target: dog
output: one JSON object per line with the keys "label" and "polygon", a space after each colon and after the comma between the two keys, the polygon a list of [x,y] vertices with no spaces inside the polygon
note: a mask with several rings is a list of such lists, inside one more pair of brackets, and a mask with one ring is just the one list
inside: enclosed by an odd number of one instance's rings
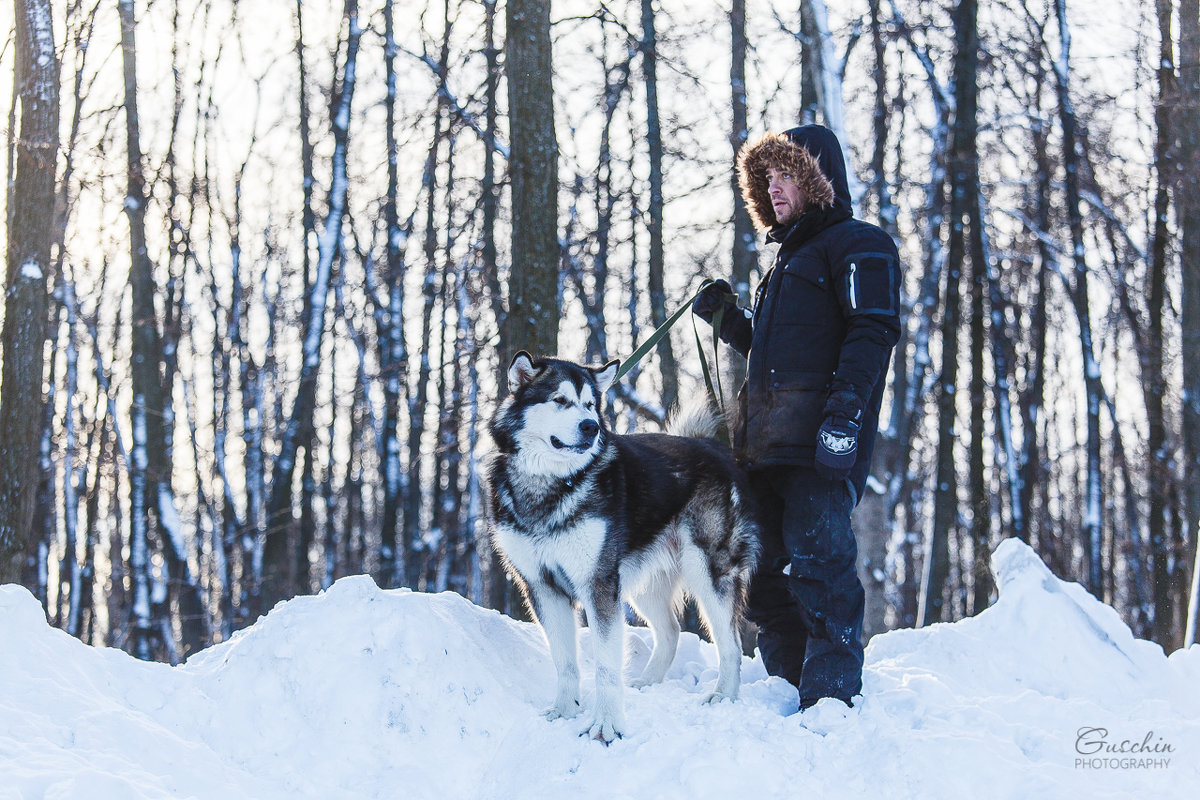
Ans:
{"label": "dog", "polygon": [[760,545],[748,485],[727,446],[713,438],[718,420],[707,404],[678,411],[664,434],[616,435],[608,429],[602,409],[603,396],[617,376],[619,361],[592,367],[554,358],[535,358],[523,350],[515,356],[507,373],[509,396],[499,405],[489,427],[496,449],[487,467],[489,521],[493,543],[521,587],[529,607],[544,631],[557,672],[557,696],[545,715],[550,720],[573,717],[580,711],[575,604],[582,605],[594,640],[596,698],[593,721],[581,734],[608,743],[623,735],[624,599],[653,631],[654,648],[643,674],[630,685],[639,688],[661,682],[674,658],[680,631],[678,615],[685,592],[695,599],[720,659],[716,686],[705,702],[736,699],[740,685],[741,650],[739,628]]}

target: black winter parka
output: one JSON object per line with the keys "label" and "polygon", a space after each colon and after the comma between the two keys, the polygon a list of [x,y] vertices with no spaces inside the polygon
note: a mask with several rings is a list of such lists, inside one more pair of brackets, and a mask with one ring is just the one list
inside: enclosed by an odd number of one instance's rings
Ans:
{"label": "black winter parka", "polygon": [[[747,378],[739,394],[740,421],[734,430],[734,449],[742,464],[752,470],[781,464],[812,466],[819,428],[828,415],[861,419],[857,459],[849,477],[860,499],[868,474],[891,351],[900,336],[899,257],[895,242],[880,228],[852,217],[843,153],[832,131],[811,124],[769,137],[745,149],[738,161],[743,195],[759,229],[769,228],[767,239],[780,245],[773,265],[759,284],[752,312],[726,314],[720,337],[748,359]],[[822,204],[807,210],[790,226],[775,226],[764,174],[767,166],[782,166],[795,173],[808,198]],[[832,193],[817,187],[827,181]]]}

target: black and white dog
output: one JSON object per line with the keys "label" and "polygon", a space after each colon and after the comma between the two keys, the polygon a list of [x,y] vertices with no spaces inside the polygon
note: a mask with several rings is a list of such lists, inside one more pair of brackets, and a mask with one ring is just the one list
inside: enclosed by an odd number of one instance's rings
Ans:
{"label": "black and white dog", "polygon": [[596,690],[595,719],[583,733],[606,742],[622,735],[624,720],[622,696],[624,616],[621,601],[626,600],[652,629],[655,647],[642,675],[630,685],[640,687],[662,681],[674,657],[680,630],[678,612],[685,591],[697,601],[720,659],[717,683],[707,702],[736,698],[740,684],[741,645],[738,632],[748,584],[758,555],[758,531],[748,504],[749,490],[727,447],[713,439],[717,420],[707,405],[678,413],[665,434],[615,435],[608,430],[601,409],[603,395],[617,376],[618,361],[594,368],[552,358],[536,359],[521,351],[508,369],[509,396],[501,403],[489,429],[498,449],[488,469],[490,519],[493,541],[522,583],[526,599],[544,630],[558,674],[557,698],[545,715],[552,720],[579,713],[575,603],[582,605],[594,637]]}

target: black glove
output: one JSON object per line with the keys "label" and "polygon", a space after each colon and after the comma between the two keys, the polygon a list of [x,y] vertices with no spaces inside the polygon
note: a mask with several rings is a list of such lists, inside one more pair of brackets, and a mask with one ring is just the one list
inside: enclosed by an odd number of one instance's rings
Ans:
{"label": "black glove", "polygon": [[722,279],[707,282],[692,303],[692,312],[706,322],[711,324],[714,316],[718,309],[724,307],[726,313],[736,307],[736,297],[729,283]]}
{"label": "black glove", "polygon": [[825,407],[825,418],[818,432],[814,466],[819,475],[831,481],[845,481],[858,458],[858,434],[861,426],[862,412],[862,403],[854,393],[849,391],[841,391],[832,393]]}

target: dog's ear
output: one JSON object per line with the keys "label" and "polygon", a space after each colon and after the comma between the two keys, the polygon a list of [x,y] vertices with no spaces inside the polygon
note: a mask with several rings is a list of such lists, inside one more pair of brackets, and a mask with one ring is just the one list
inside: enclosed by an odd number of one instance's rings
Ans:
{"label": "dog's ear", "polygon": [[613,360],[599,368],[593,368],[598,391],[602,395],[610,388],[615,381],[620,365],[620,360]]}
{"label": "dog's ear", "polygon": [[508,382],[510,392],[515,393],[518,389],[532,381],[538,371],[534,366],[532,356],[527,352],[523,350],[515,354],[508,371]]}

